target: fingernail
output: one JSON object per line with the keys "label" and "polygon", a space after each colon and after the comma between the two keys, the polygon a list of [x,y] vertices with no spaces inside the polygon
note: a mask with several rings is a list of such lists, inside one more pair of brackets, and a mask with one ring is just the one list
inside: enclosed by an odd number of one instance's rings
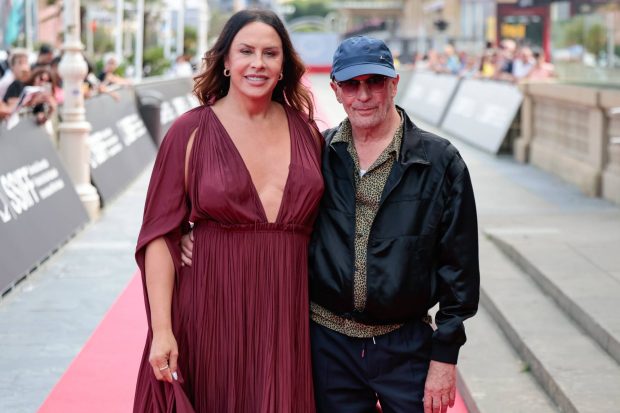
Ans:
{"label": "fingernail", "polygon": [[175,381],[179,380],[178,379],[178,376],[176,372],[172,372],[172,376]]}

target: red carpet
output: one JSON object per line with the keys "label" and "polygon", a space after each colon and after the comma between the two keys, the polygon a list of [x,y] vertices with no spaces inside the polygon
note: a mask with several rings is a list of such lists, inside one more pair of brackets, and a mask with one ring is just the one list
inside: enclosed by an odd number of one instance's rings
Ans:
{"label": "red carpet", "polygon": [[146,336],[146,321],[141,282],[137,272],[126,289],[110,309],[91,337],[47,398],[39,411],[41,413],[113,413],[130,412],[132,407],[136,378]]}
{"label": "red carpet", "polygon": [[[137,273],[114,305],[113,305],[91,337],[52,391],[38,413],[122,413],[131,411],[137,371],[143,348],[146,331],[146,322],[140,278]],[[450,413],[467,413],[467,409],[457,393],[457,403]]]}

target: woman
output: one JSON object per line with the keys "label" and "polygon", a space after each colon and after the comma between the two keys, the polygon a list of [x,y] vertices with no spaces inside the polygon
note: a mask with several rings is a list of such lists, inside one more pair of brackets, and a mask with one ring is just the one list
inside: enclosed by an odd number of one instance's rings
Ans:
{"label": "woman", "polygon": [[[307,243],[323,188],[320,170],[320,134],[308,120],[312,118],[311,93],[300,83],[305,69],[294,51],[282,22],[270,11],[241,11],[229,19],[213,48],[206,53],[206,71],[197,77],[194,91],[203,105],[177,119],[162,143],[151,178],[136,256],[143,275],[149,330],[137,384],[134,412],[167,412],[183,410],[179,404],[182,389],[197,412],[279,412],[314,412],[308,330]],[[194,248],[192,267],[181,267],[179,243],[182,223],[193,222]]]}
{"label": "woman", "polygon": [[33,70],[29,79],[26,83],[27,86],[35,86],[41,88],[42,92],[40,99],[42,101],[33,106],[33,113],[38,124],[42,124],[46,122],[51,113],[53,113],[57,106],[57,102],[55,98],[57,87],[57,83],[50,69],[46,67],[38,67]]}
{"label": "woman", "polygon": [[546,61],[544,53],[536,51],[533,55],[535,62],[534,66],[525,79],[528,81],[541,82],[550,81],[556,77],[555,70],[553,64]]}

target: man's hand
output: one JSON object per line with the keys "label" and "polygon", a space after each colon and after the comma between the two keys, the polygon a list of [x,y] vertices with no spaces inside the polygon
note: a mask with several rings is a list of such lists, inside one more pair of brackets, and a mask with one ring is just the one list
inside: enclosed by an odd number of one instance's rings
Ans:
{"label": "man's hand", "polygon": [[[1,120],[10,116],[11,115],[11,111],[3,105],[0,105],[0,120]],[[1,101],[0,103],[2,103]]]}
{"label": "man's hand", "polygon": [[181,237],[181,253],[182,265],[188,266],[192,266],[192,261],[193,243],[194,239],[193,235],[193,231],[191,231],[187,234]]}
{"label": "man's hand", "polygon": [[455,402],[456,384],[456,366],[452,364],[444,363],[436,361],[431,361],[425,385],[424,396],[424,413],[446,413],[448,407],[453,407]]}

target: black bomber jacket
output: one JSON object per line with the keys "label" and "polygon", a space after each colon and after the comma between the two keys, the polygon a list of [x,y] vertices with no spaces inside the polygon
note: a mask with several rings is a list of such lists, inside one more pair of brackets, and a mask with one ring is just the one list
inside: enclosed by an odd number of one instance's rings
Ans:
{"label": "black bomber jacket", "polygon": [[355,218],[355,167],[344,142],[331,143],[338,127],[323,132],[326,142],[322,163],[325,189],[309,249],[311,300],[340,316],[367,324],[385,324],[400,323],[421,318],[439,301],[439,308],[435,320],[438,328],[433,334],[431,359],[456,364],[459,350],[466,340],[463,321],[476,313],[479,297],[478,229],[474,194],[468,170],[457,149],[446,140],[415,126],[403,110],[398,108],[405,117],[401,152],[388,177],[370,234],[367,253],[367,304],[362,312],[355,311],[353,293]]}

